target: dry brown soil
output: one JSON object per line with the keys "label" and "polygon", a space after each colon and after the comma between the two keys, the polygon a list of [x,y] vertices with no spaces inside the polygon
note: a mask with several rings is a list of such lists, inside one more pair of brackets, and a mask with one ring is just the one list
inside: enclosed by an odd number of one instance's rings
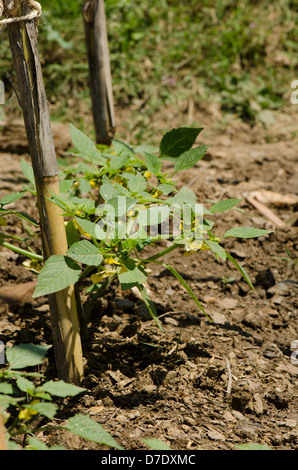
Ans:
{"label": "dry brown soil", "polygon": [[[89,415],[104,426],[126,450],[146,449],[143,438],[159,438],[177,450],[232,450],[236,445],[249,442],[265,444],[276,450],[298,450],[298,367],[291,344],[298,339],[297,282],[298,213],[297,136],[298,113],[291,116],[279,114],[272,128],[253,127],[237,122],[223,129],[213,125],[211,116],[201,119],[206,130],[200,141],[211,144],[207,156],[195,169],[181,173],[178,185],[189,185],[203,202],[233,197],[242,199],[238,209],[219,216],[216,225],[218,235],[234,225],[251,226],[273,230],[269,236],[248,240],[228,240],[223,244],[245,268],[253,281],[256,293],[250,290],[231,263],[217,262],[210,252],[201,252],[189,257],[168,254],[166,261],[174,266],[189,283],[214,322],[209,321],[199,310],[175,278],[161,267],[154,267],[148,283],[165,331],[160,332],[148,317],[140,301],[132,295],[124,297],[115,285],[93,311],[89,327],[89,337],[84,346],[86,392],[76,398],[58,400],[59,410],[55,424],[64,424],[68,417],[80,412]],[[31,300],[32,284],[36,276],[24,268],[21,257],[3,248],[0,252],[0,283],[2,300],[0,306],[0,338],[8,347],[23,342],[52,344],[48,305],[46,299]],[[0,136],[1,196],[21,188],[24,183],[19,165],[20,158],[29,158],[24,130],[20,122],[10,121],[4,128]],[[38,437],[48,444],[61,444],[67,449],[107,449],[61,430],[51,431],[38,432]],[[52,123],[58,155],[69,146],[68,126]],[[253,194],[286,224],[280,227],[246,200],[247,193]],[[18,209],[37,215],[34,202],[29,194],[15,204]],[[42,371],[49,378],[57,378],[51,349]],[[24,227],[11,216],[6,232],[17,235],[24,235]],[[169,129],[182,124],[179,116],[164,117]]]}

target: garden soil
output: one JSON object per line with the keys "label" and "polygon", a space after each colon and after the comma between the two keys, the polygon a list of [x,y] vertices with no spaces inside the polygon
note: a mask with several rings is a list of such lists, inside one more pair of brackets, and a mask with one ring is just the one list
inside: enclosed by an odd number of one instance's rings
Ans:
{"label": "garden soil", "polygon": [[[298,115],[276,113],[270,127],[259,124],[252,127],[239,121],[231,121],[225,126],[216,126],[214,116],[201,114],[193,117],[205,128],[198,142],[210,144],[207,155],[194,169],[182,172],[177,179],[179,186],[189,186],[208,208],[210,202],[230,198],[242,199],[237,209],[217,216],[215,233],[220,235],[233,226],[252,226],[273,231],[270,235],[256,239],[241,240],[227,239],[223,245],[247,271],[254,285],[255,293],[250,289],[230,262],[218,262],[210,252],[202,251],[187,257],[174,252],[166,256],[165,261],[175,267],[197,295],[210,318],[204,315],[172,274],[161,266],[153,265],[148,287],[156,304],[163,331],[158,329],[140,300],[131,292],[122,292],[115,284],[94,308],[88,326],[89,336],[83,345],[85,368],[85,392],[76,397],[57,400],[59,411],[52,425],[65,425],[69,417],[79,413],[87,414],[102,425],[126,450],[148,449],[143,439],[158,438],[175,450],[232,450],[241,444],[252,443],[265,444],[275,450],[298,450],[298,353],[294,341],[298,340],[297,292],[298,203],[297,144]],[[33,300],[31,296],[36,282],[35,274],[23,267],[24,258],[1,247],[0,254],[0,339],[7,347],[26,342],[52,344],[49,309],[46,298]],[[9,120],[4,126],[0,139],[0,196],[21,189],[24,182],[19,163],[22,157],[29,161],[26,137],[21,121]],[[70,450],[108,448],[79,438],[67,431],[42,429],[47,423],[40,419],[37,437],[49,445],[59,444]],[[68,125],[53,122],[53,131],[58,157],[70,146]],[[157,119],[155,139],[166,121],[169,129],[184,125],[185,115],[169,114]],[[13,206],[37,218],[37,213],[34,200],[29,193]],[[48,380],[57,378],[53,352],[51,348],[41,370]],[[27,227],[11,216],[5,232],[18,236],[26,236]],[[119,110],[119,128],[126,112]]]}

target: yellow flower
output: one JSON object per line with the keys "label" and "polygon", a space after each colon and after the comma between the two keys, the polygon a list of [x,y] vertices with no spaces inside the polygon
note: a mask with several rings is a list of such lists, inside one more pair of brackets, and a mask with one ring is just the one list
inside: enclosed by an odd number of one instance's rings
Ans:
{"label": "yellow flower", "polygon": [[[39,413],[38,412],[38,411],[28,408],[23,408],[19,413],[18,418],[21,420],[27,421],[31,419],[31,417]],[[36,399],[31,402],[30,405],[32,405],[40,402],[40,400]]]}
{"label": "yellow flower", "polygon": [[91,181],[90,179],[90,183],[91,187],[95,188],[98,187],[98,182],[96,180],[92,179]]}
{"label": "yellow flower", "polygon": [[19,412],[18,418],[21,420],[26,420],[24,421],[30,420],[33,415],[37,414],[37,412],[33,410],[31,410],[27,408],[25,408]]}
{"label": "yellow flower", "polygon": [[204,242],[201,247],[200,249],[203,250],[207,250],[205,251],[210,250],[210,248],[205,242]]}
{"label": "yellow flower", "polygon": [[83,211],[77,210],[76,209],[75,214],[77,217],[83,217],[85,215]]}
{"label": "yellow flower", "polygon": [[124,169],[126,170],[125,171],[128,173],[134,173],[134,169],[132,167],[128,167]]}
{"label": "yellow flower", "polygon": [[103,278],[102,274],[98,273],[94,274],[92,274],[90,278],[93,284],[96,284],[100,282]]}
{"label": "yellow flower", "polygon": [[106,270],[100,272],[95,274],[92,274],[90,278],[93,284],[95,284],[99,283],[104,279],[107,277],[111,276],[115,274],[115,271],[106,269]]}
{"label": "yellow flower", "polygon": [[41,271],[42,267],[38,261],[34,260],[26,260],[23,262],[23,266],[27,269],[29,269],[33,271],[33,272],[37,272],[37,273]]}
{"label": "yellow flower", "polygon": [[147,171],[144,173],[144,177],[147,179],[150,179],[151,177],[151,172]]}
{"label": "yellow flower", "polygon": [[185,243],[185,247],[186,251],[185,250],[184,256],[188,256],[193,253],[194,253],[199,250],[202,249],[203,244],[204,244],[202,240],[200,238],[199,240],[195,240],[189,241]]}
{"label": "yellow flower", "polygon": [[110,265],[115,264],[119,264],[119,263],[115,258],[111,257],[105,259],[105,263],[109,264]]}

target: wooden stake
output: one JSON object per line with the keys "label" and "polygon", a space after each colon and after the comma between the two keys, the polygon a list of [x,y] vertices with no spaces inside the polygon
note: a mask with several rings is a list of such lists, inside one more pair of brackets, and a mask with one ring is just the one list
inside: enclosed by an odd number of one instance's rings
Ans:
{"label": "wooden stake", "polygon": [[91,95],[94,124],[97,144],[103,144],[110,145],[115,132],[112,85],[111,77],[109,53],[106,23],[104,0],[84,0],[83,7],[83,18],[85,30],[85,39],[86,43],[89,67],[89,76]]}
{"label": "wooden stake", "polygon": [[[61,210],[47,199],[52,193],[59,194],[59,186],[57,162],[45,92],[43,79],[38,50],[36,25],[35,20],[8,24],[9,39],[23,114],[37,190],[37,198],[45,259],[55,254],[65,254],[68,248],[64,220],[60,214]],[[59,378],[65,381],[80,384],[83,378],[83,362],[78,318],[73,285],[71,287],[50,295],[49,299],[55,356]],[[17,15],[26,15],[30,10],[26,2],[15,0],[15,4],[18,8]],[[7,0],[7,4],[12,2]]]}

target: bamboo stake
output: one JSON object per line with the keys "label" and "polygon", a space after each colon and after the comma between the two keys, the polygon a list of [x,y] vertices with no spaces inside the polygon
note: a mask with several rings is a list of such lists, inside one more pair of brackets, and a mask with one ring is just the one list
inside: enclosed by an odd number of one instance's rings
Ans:
{"label": "bamboo stake", "polygon": [[[36,25],[35,20],[8,24],[8,32],[23,114],[37,190],[37,198],[45,259],[55,254],[65,254],[68,249],[64,221],[59,208],[47,199],[52,193],[59,194],[59,184],[57,163],[41,67],[38,50]],[[83,362],[78,318],[73,285],[71,287],[50,295],[49,300],[56,362],[59,378],[65,381],[80,384],[83,378]],[[18,7],[17,13],[19,16],[26,15],[30,10],[27,2],[20,0],[15,0],[14,5]],[[11,4],[11,0],[7,0],[6,5]]]}
{"label": "bamboo stake", "polygon": [[5,428],[3,422],[2,414],[0,408],[0,450],[8,450],[6,441],[5,436]]}
{"label": "bamboo stake", "polygon": [[84,0],[83,9],[83,18],[85,30],[85,39],[87,50],[89,69],[89,76],[94,124],[97,144],[103,144],[110,145],[115,132],[115,128],[112,87],[109,53],[106,23],[104,0]]}

